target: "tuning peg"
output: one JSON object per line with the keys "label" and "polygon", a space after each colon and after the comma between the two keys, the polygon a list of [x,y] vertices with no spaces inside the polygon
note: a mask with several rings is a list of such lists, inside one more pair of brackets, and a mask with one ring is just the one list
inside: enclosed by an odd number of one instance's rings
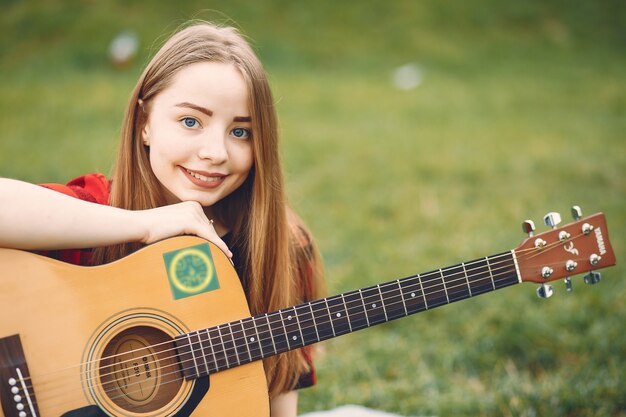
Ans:
{"label": "tuning peg", "polygon": [[553,288],[551,285],[545,284],[541,284],[537,289],[536,291],[539,298],[543,298],[545,299],[551,297],[553,294]]}
{"label": "tuning peg", "polygon": [[550,212],[544,216],[544,221],[545,225],[550,227],[554,229],[561,222],[561,215],[557,212]]}
{"label": "tuning peg", "polygon": [[583,214],[582,215],[582,211],[580,207],[576,205],[574,205],[571,209],[571,214],[574,220],[577,221],[581,219]]}
{"label": "tuning peg", "polygon": [[535,226],[533,221],[531,220],[525,220],[522,224],[522,229],[524,233],[528,234],[529,238],[531,236],[533,236],[535,230]]}
{"label": "tuning peg", "polygon": [[594,285],[598,283],[601,279],[601,274],[598,272],[592,271],[588,273],[588,274],[584,276],[584,282],[589,285]]}
{"label": "tuning peg", "polygon": [[572,282],[570,277],[566,277],[564,280],[565,285],[566,289],[567,292],[569,293],[573,291],[573,287]]}

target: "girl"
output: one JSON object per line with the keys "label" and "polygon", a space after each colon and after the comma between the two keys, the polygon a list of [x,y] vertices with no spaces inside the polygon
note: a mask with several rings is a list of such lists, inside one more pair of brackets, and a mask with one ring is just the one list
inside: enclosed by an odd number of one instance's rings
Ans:
{"label": "girl", "polygon": [[[125,117],[117,161],[111,181],[99,174],[85,175],[65,185],[48,184],[43,187],[8,179],[0,179],[0,192],[3,201],[11,201],[0,206],[0,246],[31,250],[49,250],[45,254],[66,261],[83,264],[101,264],[121,258],[147,244],[176,235],[193,234],[211,241],[232,258],[243,284],[252,314],[256,315],[320,297],[321,279],[319,256],[305,228],[286,203],[278,149],[277,117],[267,78],[261,63],[243,37],[234,28],[220,28],[207,23],[198,23],[181,30],[170,38],[148,64],[133,91]],[[270,393],[272,417],[295,416],[297,411],[297,386],[311,385],[311,363],[307,352],[295,351],[264,360]]]}

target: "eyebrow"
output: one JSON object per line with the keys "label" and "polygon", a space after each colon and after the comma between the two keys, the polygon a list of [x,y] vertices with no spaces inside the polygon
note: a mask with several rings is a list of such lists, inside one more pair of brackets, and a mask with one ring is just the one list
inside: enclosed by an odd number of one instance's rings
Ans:
{"label": "eyebrow", "polygon": [[192,103],[187,102],[183,102],[175,105],[175,107],[177,107],[190,108],[201,112],[209,116],[213,116],[213,111],[210,110],[206,108]]}
{"label": "eyebrow", "polygon": [[[196,110],[205,114],[210,117],[213,116],[213,111],[204,107],[191,103],[187,102],[183,102],[175,105],[177,107],[190,108]],[[233,118],[233,121],[238,122],[251,122],[251,117],[247,116],[237,116]]]}

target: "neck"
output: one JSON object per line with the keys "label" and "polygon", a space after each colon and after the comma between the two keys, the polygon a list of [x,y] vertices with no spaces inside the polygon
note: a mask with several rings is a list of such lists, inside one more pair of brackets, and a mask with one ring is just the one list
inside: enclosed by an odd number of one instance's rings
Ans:
{"label": "neck", "polygon": [[183,373],[188,380],[227,369],[376,325],[509,286],[520,282],[516,261],[513,251],[500,254],[400,279],[279,310],[179,336],[175,342],[180,356]]}

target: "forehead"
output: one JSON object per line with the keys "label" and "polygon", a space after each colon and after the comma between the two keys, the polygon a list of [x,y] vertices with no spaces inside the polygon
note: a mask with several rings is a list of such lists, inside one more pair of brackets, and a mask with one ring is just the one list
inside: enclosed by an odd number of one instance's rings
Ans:
{"label": "forehead", "polygon": [[234,65],[229,63],[209,62],[199,62],[187,66],[177,71],[172,78],[168,86],[156,97],[158,101],[181,101],[194,102],[200,105],[240,107],[245,107],[247,112],[249,96],[248,87],[239,69]]}

